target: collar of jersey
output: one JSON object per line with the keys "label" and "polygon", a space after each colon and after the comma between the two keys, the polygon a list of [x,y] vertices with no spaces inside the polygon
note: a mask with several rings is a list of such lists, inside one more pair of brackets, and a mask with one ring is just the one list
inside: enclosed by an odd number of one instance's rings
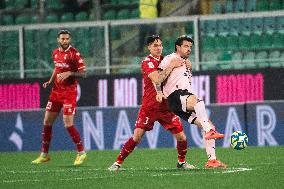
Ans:
{"label": "collar of jersey", "polygon": [[69,45],[69,47],[65,50],[62,51],[61,49],[63,48],[59,47],[59,50],[62,52],[67,52],[71,47],[71,45]]}
{"label": "collar of jersey", "polygon": [[151,53],[149,56],[150,56],[156,60],[158,61],[162,58],[161,57],[160,55],[159,58],[154,57]]}

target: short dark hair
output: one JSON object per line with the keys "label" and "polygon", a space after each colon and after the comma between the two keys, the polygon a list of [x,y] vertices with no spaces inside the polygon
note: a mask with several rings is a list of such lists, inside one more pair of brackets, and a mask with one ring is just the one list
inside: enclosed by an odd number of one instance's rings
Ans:
{"label": "short dark hair", "polygon": [[62,29],[62,30],[59,31],[57,35],[58,38],[61,34],[69,34],[70,37],[71,35],[71,33],[67,30]]}
{"label": "short dark hair", "polygon": [[154,42],[154,41],[160,39],[158,40],[162,40],[159,35],[150,35],[152,36],[148,36],[146,42],[146,44],[147,46]]}
{"label": "short dark hair", "polygon": [[180,46],[182,45],[183,41],[187,41],[192,43],[193,45],[194,43],[194,41],[191,36],[185,35],[181,35],[183,36],[178,37],[175,43],[175,51],[177,51],[176,47],[177,45]]}

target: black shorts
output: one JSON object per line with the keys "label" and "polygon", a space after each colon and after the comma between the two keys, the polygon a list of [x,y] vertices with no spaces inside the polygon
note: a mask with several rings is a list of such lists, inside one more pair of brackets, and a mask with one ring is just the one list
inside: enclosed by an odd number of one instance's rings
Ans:
{"label": "black shorts", "polygon": [[185,90],[179,89],[170,94],[167,98],[169,107],[169,109],[181,118],[186,121],[193,123],[196,118],[195,113],[194,111],[187,111],[186,108],[186,99],[188,96],[195,95]]}

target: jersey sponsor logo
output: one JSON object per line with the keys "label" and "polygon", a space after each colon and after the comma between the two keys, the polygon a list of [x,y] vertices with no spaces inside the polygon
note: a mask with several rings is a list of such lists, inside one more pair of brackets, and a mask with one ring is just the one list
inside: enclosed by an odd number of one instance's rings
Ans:
{"label": "jersey sponsor logo", "polygon": [[55,63],[55,67],[64,68],[69,68],[69,65],[66,63],[58,63],[54,61]]}

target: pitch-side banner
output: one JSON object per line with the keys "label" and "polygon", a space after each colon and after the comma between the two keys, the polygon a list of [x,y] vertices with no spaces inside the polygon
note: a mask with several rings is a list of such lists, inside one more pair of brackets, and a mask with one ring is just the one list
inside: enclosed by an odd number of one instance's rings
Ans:
{"label": "pitch-side banner", "polygon": [[[210,118],[219,130],[227,136],[223,139],[217,141],[217,146],[226,147],[230,147],[230,137],[233,131],[242,130],[248,134],[250,146],[271,146],[284,145],[284,113],[283,109],[284,105],[284,101],[277,101],[279,102],[232,105],[212,106],[208,106],[208,111]],[[86,150],[120,149],[126,140],[132,135],[136,118],[139,108],[80,108],[77,112],[75,120],[75,124],[81,134]],[[40,150],[41,142],[41,135],[43,115],[43,110],[37,111],[13,112],[0,112],[0,151],[35,151]],[[172,135],[163,128],[159,123],[155,123],[154,129],[146,134],[138,148],[152,148],[150,149],[169,147],[175,147],[176,143]],[[63,126],[62,117],[59,117],[53,127],[53,136],[51,144],[51,150],[71,150],[75,148],[68,134]],[[189,147],[203,147],[203,140],[199,129],[194,125],[183,122],[185,132],[189,141]]]}
{"label": "pitch-side banner", "polygon": [[[221,104],[256,102],[260,102],[266,100],[279,100],[284,99],[284,78],[283,69],[264,69],[260,70],[225,71],[220,72],[216,71],[204,72],[195,72],[192,81],[192,89],[194,93],[204,100],[206,104],[216,103]],[[77,88],[78,94],[77,102],[78,106],[117,107],[135,107],[141,104],[141,100],[143,89],[141,74],[134,75],[114,75],[94,76],[79,80],[79,84]],[[0,81],[0,110],[27,110],[45,108],[50,90],[50,89],[43,89],[42,84],[47,79],[31,79],[23,81],[23,80]]]}

